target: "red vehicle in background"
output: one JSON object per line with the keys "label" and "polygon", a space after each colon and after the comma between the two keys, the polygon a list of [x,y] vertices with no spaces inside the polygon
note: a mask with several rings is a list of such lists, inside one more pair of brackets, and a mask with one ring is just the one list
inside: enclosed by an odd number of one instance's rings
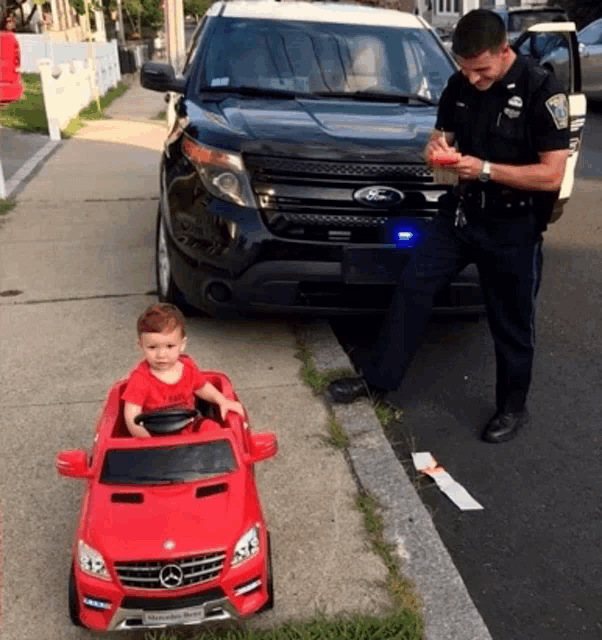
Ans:
{"label": "red vehicle in background", "polygon": [[[132,438],[124,422],[121,395],[127,382],[126,378],[115,384],[109,393],[98,424],[91,457],[83,450],[61,451],[56,458],[57,471],[64,476],[87,479],[87,486],[81,505],[68,588],[69,611],[72,622],[96,631],[150,629],[248,617],[273,605],[273,591],[269,535],[256,488],[253,464],[277,454],[277,437],[270,433],[253,434],[237,413],[229,412],[224,422],[218,416],[208,417],[198,410],[170,409],[143,414],[136,418],[154,435],[150,438]],[[228,398],[238,400],[226,375],[212,372],[209,381]]]}
{"label": "red vehicle in background", "polygon": [[17,101],[22,97],[23,90],[20,71],[20,50],[19,43],[14,33],[7,31],[0,31],[0,106]]}

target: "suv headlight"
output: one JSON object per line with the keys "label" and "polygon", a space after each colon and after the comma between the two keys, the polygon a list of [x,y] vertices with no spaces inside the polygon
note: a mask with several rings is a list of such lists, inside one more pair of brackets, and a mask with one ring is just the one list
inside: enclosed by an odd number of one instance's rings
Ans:
{"label": "suv headlight", "polygon": [[258,525],[256,525],[249,530],[240,538],[235,547],[231,565],[236,566],[257,554],[260,547],[260,530]]}
{"label": "suv headlight", "polygon": [[185,135],[182,139],[182,150],[185,156],[194,164],[205,187],[211,194],[217,197],[234,203],[241,206],[255,207],[256,205],[247,173],[245,169],[241,154],[222,151],[202,144]]}
{"label": "suv headlight", "polygon": [[106,566],[103,556],[97,551],[81,540],[79,540],[78,549],[78,564],[81,570],[96,577],[102,578],[107,580],[111,579]]}

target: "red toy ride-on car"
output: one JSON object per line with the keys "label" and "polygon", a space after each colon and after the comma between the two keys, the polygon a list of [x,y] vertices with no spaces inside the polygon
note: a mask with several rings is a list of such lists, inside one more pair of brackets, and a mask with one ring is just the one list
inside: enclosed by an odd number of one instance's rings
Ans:
{"label": "red toy ride-on car", "polygon": [[[112,386],[99,419],[91,457],[83,450],[61,451],[55,459],[58,473],[87,480],[73,547],[73,560],[69,580],[69,612],[73,623],[98,631],[149,629],[246,617],[272,606],[273,594],[269,535],[259,500],[254,475],[254,464],[277,454],[277,437],[270,433],[253,434],[240,415],[230,411],[222,424],[198,410],[172,409],[139,415],[153,438],[135,438],[130,435],[123,418],[123,402],[120,398],[128,379],[124,379]],[[222,373],[210,373],[209,381],[227,397],[238,400],[228,378]]]}

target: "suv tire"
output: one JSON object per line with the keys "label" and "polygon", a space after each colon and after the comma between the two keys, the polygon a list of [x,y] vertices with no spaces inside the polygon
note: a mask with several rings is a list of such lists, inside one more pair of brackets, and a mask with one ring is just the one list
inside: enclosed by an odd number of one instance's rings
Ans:
{"label": "suv tire", "polygon": [[159,204],[157,218],[155,256],[155,269],[157,288],[157,294],[160,302],[177,305],[183,313],[190,313],[190,307],[187,303],[183,295],[173,280],[169,256],[167,235],[161,209]]}

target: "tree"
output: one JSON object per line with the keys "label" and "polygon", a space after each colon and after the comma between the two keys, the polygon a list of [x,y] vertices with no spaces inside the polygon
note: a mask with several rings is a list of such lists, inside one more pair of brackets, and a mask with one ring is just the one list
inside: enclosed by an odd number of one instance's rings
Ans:
{"label": "tree", "polygon": [[602,17],[602,3],[598,0],[548,0],[549,6],[561,6],[567,10],[571,19],[575,21],[579,29],[588,24],[594,20]]}
{"label": "tree", "polygon": [[11,14],[15,16],[19,15],[19,30],[24,29],[28,26],[36,12],[42,9],[37,6],[42,4],[41,0],[38,1],[34,0],[34,4],[28,15],[26,15],[25,10],[23,6],[27,0],[6,0],[5,6],[4,17],[11,15]]}
{"label": "tree", "polygon": [[204,14],[211,4],[212,4],[213,0],[183,0],[184,14],[194,17],[198,21],[203,14]]}
{"label": "tree", "polygon": [[[130,26],[129,31],[136,31],[140,32],[141,27],[149,27],[156,29],[162,25],[164,17],[162,5],[162,0],[122,0],[122,6],[124,17],[124,22]],[[111,14],[118,9],[116,0],[102,0],[103,7],[106,19],[111,19]]]}

